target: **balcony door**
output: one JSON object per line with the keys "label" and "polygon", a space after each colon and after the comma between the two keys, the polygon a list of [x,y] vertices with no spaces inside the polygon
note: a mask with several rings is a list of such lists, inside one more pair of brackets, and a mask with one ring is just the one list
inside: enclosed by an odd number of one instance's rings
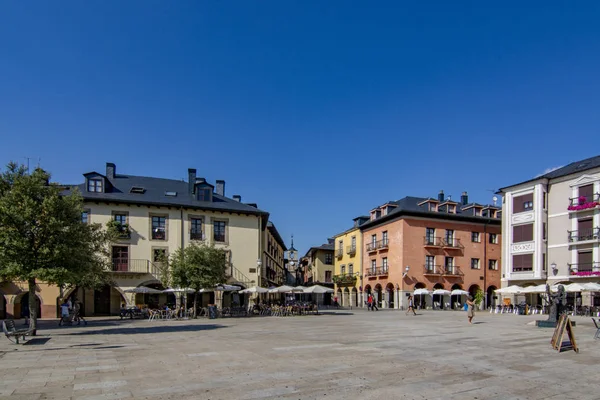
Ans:
{"label": "balcony door", "polygon": [[588,251],[584,252],[579,252],[578,255],[578,271],[592,271],[593,263],[593,252],[591,251]]}
{"label": "balcony door", "polygon": [[582,219],[578,220],[578,230],[577,234],[578,238],[578,241],[592,240],[594,238],[593,225],[593,221],[590,217],[589,219]]}
{"label": "balcony door", "polygon": [[433,245],[435,240],[435,229],[433,228],[426,228],[426,243],[430,245]]}
{"label": "balcony door", "polygon": [[129,261],[128,252],[128,246],[112,246],[112,261],[113,271],[125,272],[128,271],[128,259]]}
{"label": "balcony door", "polygon": [[446,273],[448,273],[452,274],[454,271],[454,257],[446,257],[445,260],[445,269]]}
{"label": "balcony door", "polygon": [[445,240],[448,245],[453,246],[454,244],[454,230],[446,230]]}

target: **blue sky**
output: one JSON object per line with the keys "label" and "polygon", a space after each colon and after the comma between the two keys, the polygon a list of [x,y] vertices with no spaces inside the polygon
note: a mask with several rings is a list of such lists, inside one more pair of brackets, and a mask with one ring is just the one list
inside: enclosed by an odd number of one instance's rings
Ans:
{"label": "blue sky", "polygon": [[286,241],[293,232],[300,252],[351,226],[351,219],[386,201],[409,195],[434,196],[441,189],[457,198],[464,189],[473,201],[491,202],[492,190],[535,176],[544,170],[598,154],[600,147],[600,1],[483,2],[479,1],[379,2],[333,1],[137,1],[0,3],[0,163],[34,157],[62,183],[81,182],[84,171],[103,170],[106,161],[114,162],[121,173],[181,179],[191,166],[210,181],[225,179],[227,195],[238,194],[269,212]]}

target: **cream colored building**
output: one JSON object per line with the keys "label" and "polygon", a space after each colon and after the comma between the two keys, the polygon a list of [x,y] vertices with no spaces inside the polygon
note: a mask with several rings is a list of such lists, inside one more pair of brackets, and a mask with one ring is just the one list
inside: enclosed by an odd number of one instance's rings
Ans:
{"label": "cream colored building", "polygon": [[262,268],[260,286],[267,287],[284,285],[286,280],[285,255],[287,248],[277,229],[273,223],[269,221],[267,225],[267,229],[263,231],[263,237],[262,241],[263,247],[261,263]]}
{"label": "cream colored building", "polygon": [[[502,286],[517,284],[521,286],[541,283],[600,282],[600,255],[599,251],[600,235],[600,156],[576,162],[531,180],[501,189],[503,196],[503,257]],[[584,297],[583,305],[587,303]]]}
{"label": "cream colored building", "polygon": [[[66,288],[64,296],[75,294],[84,305],[85,315],[101,315],[118,314],[122,304],[146,304],[153,306],[174,302],[174,296],[125,293],[125,291],[143,285],[160,289],[164,288],[159,271],[161,259],[192,243],[203,243],[227,249],[228,282],[246,287],[267,283],[261,277],[260,259],[266,265],[275,264],[278,271],[283,268],[283,242],[275,239],[276,229],[268,220],[269,214],[257,208],[256,204],[242,204],[241,196],[235,195],[230,198],[225,195],[225,181],[217,180],[215,187],[203,178],[196,177],[196,169],[188,169],[188,181],[126,175],[117,173],[115,164],[107,163],[105,173],[93,172],[84,174],[84,183],[65,189],[65,195],[77,188],[84,198],[85,211],[82,217],[85,222],[105,225],[110,221],[117,221],[122,233],[120,241],[111,245],[111,269],[107,273],[111,274],[114,284],[97,290],[88,290],[81,288]],[[58,290],[40,290],[42,317],[55,317]],[[7,283],[0,287],[5,296],[3,303],[4,313],[17,314],[17,309],[12,304],[17,296],[6,292]],[[203,303],[215,302],[214,293],[205,293]],[[224,305],[233,300],[231,296],[222,298]],[[264,250],[269,248],[269,243],[273,244],[272,254]]]}

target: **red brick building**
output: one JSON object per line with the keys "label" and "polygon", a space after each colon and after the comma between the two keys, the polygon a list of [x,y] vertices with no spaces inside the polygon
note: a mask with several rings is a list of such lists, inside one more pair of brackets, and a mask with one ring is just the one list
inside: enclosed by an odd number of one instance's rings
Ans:
{"label": "red brick building", "polygon": [[[485,292],[484,306],[494,304],[494,290],[500,287],[501,255],[501,213],[499,207],[469,203],[467,193],[463,193],[459,202],[446,199],[441,191],[437,198],[406,197],[400,200],[387,203],[371,211],[370,221],[361,226],[364,248],[362,260],[362,289],[363,299],[372,292],[383,308],[403,308],[407,306],[406,295],[419,288],[425,288],[431,291],[462,289],[474,295],[479,288]],[[464,302],[464,297],[446,295],[416,297],[417,302],[423,301],[423,306],[431,307],[454,308]]]}

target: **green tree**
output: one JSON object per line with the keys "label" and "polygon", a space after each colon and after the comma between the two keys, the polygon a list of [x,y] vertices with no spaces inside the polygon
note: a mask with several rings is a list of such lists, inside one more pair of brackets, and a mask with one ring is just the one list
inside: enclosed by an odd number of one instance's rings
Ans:
{"label": "green tree", "polygon": [[87,287],[93,287],[106,283],[109,275],[105,273],[108,264],[108,243],[113,239],[110,233],[99,224],[87,224],[82,222],[83,200],[78,191],[68,195],[61,195],[62,187],[50,183],[50,175],[43,170],[37,169],[29,175],[25,167],[11,162],[0,176],[0,279],[24,281],[28,283],[30,319],[30,327],[35,335],[38,317],[37,313],[35,289],[37,280],[58,285],[72,284]]}
{"label": "green tree", "polygon": [[484,298],[484,293],[482,289],[480,287],[476,292],[474,298],[474,302],[478,307],[481,304]]}
{"label": "green tree", "polygon": [[169,263],[170,271],[170,278],[173,285],[182,288],[190,288],[195,290],[193,313],[194,319],[197,314],[197,301],[198,291],[203,288],[213,288],[217,285],[225,282],[227,278],[226,273],[227,266],[225,250],[216,248],[213,246],[191,244],[183,249],[179,249],[173,254]]}

